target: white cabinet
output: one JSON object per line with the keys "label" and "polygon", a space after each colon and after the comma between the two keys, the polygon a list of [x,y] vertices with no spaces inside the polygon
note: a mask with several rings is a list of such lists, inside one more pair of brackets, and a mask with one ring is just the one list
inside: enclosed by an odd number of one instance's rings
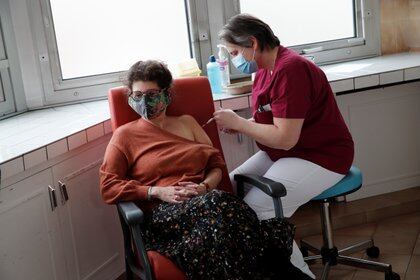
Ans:
{"label": "white cabinet", "polygon": [[[42,171],[13,184],[0,189],[0,280],[37,280],[77,280],[116,279],[124,270],[124,260],[122,234],[115,206],[106,205],[102,200],[99,190],[99,170],[108,141],[98,139],[87,149],[72,152],[60,162],[46,168]],[[55,196],[56,204],[51,199]]]}
{"label": "white cabinet", "polygon": [[408,84],[386,87],[337,97],[337,102],[354,139],[355,145],[355,157],[354,164],[360,168],[363,174],[364,181],[362,189],[348,196],[350,200],[391,192],[420,185],[420,82],[414,82]]}
{"label": "white cabinet", "polygon": [[[251,156],[254,154],[254,140],[242,134],[227,134],[219,131],[219,136],[222,146],[227,166],[229,172],[233,170],[247,160]],[[249,109],[243,110],[236,112],[241,116],[245,118],[250,118],[251,114]]]}
{"label": "white cabinet", "polygon": [[247,160],[250,156],[249,145],[248,138],[241,134],[228,134],[221,132],[219,135],[223,150],[228,170],[230,172]]}
{"label": "white cabinet", "polygon": [[47,169],[26,179],[12,185],[4,189],[0,190],[0,279],[7,280],[25,280],[29,279],[34,280],[66,279],[65,265],[58,219],[58,211],[50,199],[52,188],[52,178],[51,169]]}
{"label": "white cabinet", "polygon": [[107,143],[102,144],[52,167],[55,184],[60,193],[60,205],[58,209],[63,236],[65,253],[67,261],[67,267],[69,274],[69,279],[114,279],[120,275],[124,267],[124,260],[122,234],[117,214],[116,207],[104,204],[99,191],[99,170]]}

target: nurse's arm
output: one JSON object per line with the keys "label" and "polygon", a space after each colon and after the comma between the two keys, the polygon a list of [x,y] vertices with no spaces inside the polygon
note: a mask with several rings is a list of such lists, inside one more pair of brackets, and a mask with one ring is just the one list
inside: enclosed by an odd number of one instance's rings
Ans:
{"label": "nurse's arm", "polygon": [[304,119],[295,119],[277,118],[273,118],[273,124],[261,124],[241,118],[240,117],[238,125],[238,132],[241,132],[254,139],[258,142],[266,146],[277,149],[289,150],[294,147],[297,143],[299,139]]}

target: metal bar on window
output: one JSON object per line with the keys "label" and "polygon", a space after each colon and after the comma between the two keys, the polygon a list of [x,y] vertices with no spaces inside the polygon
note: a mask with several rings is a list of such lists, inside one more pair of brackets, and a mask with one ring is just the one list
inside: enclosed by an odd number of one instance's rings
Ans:
{"label": "metal bar on window", "polygon": [[[10,35],[11,33],[10,12],[8,5],[8,1],[0,1],[0,118],[8,114],[15,112],[15,100],[13,94],[14,94],[11,77],[9,61],[7,56],[8,54],[6,50],[6,43],[10,42]],[[8,28],[8,30],[2,29],[4,28]]]}
{"label": "metal bar on window", "polygon": [[5,101],[5,97],[3,89],[3,83],[1,77],[0,78],[0,103]]}
{"label": "metal bar on window", "polygon": [[4,42],[1,23],[0,21],[0,60],[3,60],[7,58],[6,55],[4,44]]}
{"label": "metal bar on window", "polygon": [[[0,74],[0,103],[5,101],[6,99],[4,92],[3,82]],[[7,69],[9,66],[8,60],[0,60],[0,70],[3,69]]]}

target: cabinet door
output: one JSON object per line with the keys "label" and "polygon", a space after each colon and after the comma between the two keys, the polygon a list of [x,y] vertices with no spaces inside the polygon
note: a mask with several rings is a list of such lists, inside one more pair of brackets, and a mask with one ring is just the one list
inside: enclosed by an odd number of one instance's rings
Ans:
{"label": "cabinet door", "polygon": [[[219,135],[223,150],[226,161],[227,167],[229,172],[233,170],[247,160],[254,153],[253,140],[246,136],[242,134],[227,134],[219,131]],[[251,115],[249,109],[243,110],[236,112],[241,116],[248,119]]]}
{"label": "cabinet door", "polygon": [[360,168],[363,174],[363,188],[347,196],[348,200],[352,200],[418,186],[420,181],[420,81],[406,84],[369,90],[354,94],[343,95],[337,97],[338,104],[351,132],[355,145],[355,157],[354,164]]}
{"label": "cabinet door", "polygon": [[70,279],[114,279],[122,273],[124,264],[122,233],[120,227],[116,207],[104,204],[99,191],[99,170],[107,143],[103,143],[95,147],[63,162],[53,167],[54,183],[63,195],[59,201],[62,205],[59,209],[60,220],[63,233],[68,270]]}
{"label": "cabinet door", "polygon": [[228,170],[230,172],[247,160],[250,156],[249,151],[249,147],[248,138],[241,134],[228,134],[221,132],[219,135],[222,146]]}
{"label": "cabinet door", "polygon": [[65,272],[65,266],[59,227],[57,210],[51,202],[49,186],[52,186],[52,178],[51,169],[47,169],[22,181],[0,190],[0,279],[7,280],[25,280],[29,279],[33,280],[66,279]]}

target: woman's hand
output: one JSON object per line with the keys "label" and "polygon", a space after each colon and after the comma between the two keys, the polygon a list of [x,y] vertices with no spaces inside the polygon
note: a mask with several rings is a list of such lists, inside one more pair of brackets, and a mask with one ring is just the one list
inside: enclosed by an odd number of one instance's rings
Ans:
{"label": "woman's hand", "polygon": [[222,131],[227,131],[227,133],[236,133],[239,129],[242,120],[245,120],[239,116],[233,111],[229,109],[222,109],[217,111],[213,114],[214,119],[219,127],[220,127]]}
{"label": "woman's hand", "polygon": [[205,186],[198,184],[197,184],[193,182],[179,182],[178,184],[183,187],[189,189],[195,190],[198,194],[199,195],[205,194],[207,191]]}
{"label": "woman's hand", "polygon": [[188,188],[180,186],[170,186],[166,187],[152,187],[150,194],[152,198],[156,198],[166,202],[173,203],[180,203],[189,199],[192,197],[199,195],[198,191],[196,189],[192,188]]}

